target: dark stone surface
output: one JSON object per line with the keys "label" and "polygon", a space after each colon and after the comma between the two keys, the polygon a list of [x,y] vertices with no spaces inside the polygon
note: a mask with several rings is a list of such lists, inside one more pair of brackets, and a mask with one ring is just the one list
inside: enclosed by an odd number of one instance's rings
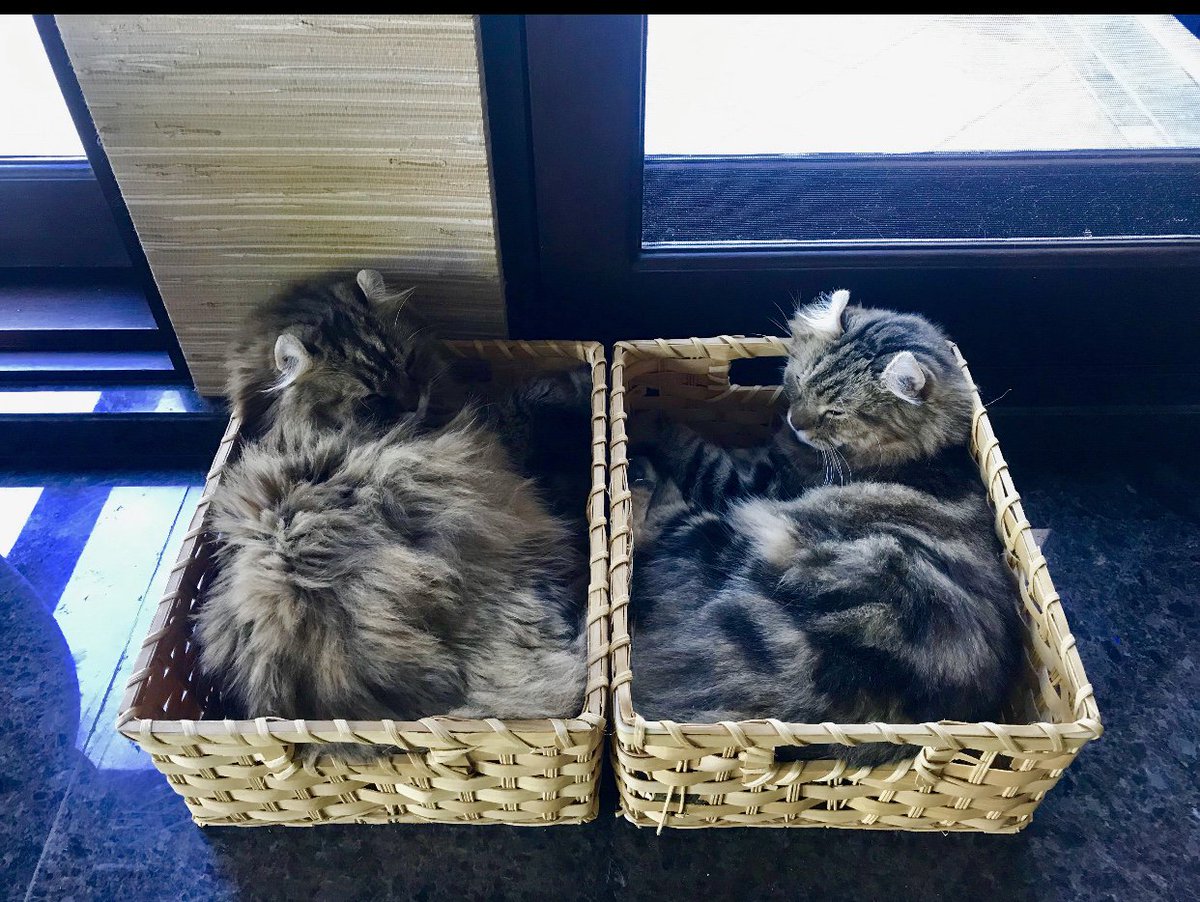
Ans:
{"label": "dark stone surface", "polygon": [[35,589],[51,611],[61,595],[109,494],[108,485],[96,485],[92,479],[78,477],[72,480],[57,480],[43,489],[22,533],[8,556],[8,560]]}
{"label": "dark stone surface", "polygon": [[[666,832],[662,837],[614,818],[615,792],[606,781],[600,819],[584,827],[538,828],[424,826],[235,829],[194,827],[181,800],[143,756],[74,752],[72,740],[79,694],[72,695],[65,649],[43,607],[5,595],[0,613],[0,669],[8,693],[1,715],[0,839],[6,892],[35,899],[225,899],[230,898],[479,899],[804,899],[1190,900],[1200,896],[1200,782],[1196,774],[1200,728],[1200,478],[1183,466],[1139,462],[1019,469],[1015,475],[1034,525],[1052,530],[1045,549],[1106,724],[1106,735],[1086,748],[1020,835],[995,836],[807,830],[715,830]],[[37,800],[14,820],[11,800]],[[143,540],[148,548],[163,537],[130,537],[130,555]]]}
{"label": "dark stone surface", "polygon": [[23,892],[32,877],[79,758],[74,746],[79,721],[80,695],[70,652],[42,598],[14,568],[0,556],[0,884]]}

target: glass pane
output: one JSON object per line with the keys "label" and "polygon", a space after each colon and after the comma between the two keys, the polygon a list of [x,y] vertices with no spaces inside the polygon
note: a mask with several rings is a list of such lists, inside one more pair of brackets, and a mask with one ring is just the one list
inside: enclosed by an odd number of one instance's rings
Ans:
{"label": "glass pane", "polygon": [[0,157],[55,157],[78,158],[85,156],[83,149],[31,16],[25,15],[0,15]]}
{"label": "glass pane", "polygon": [[650,15],[648,26],[645,123],[646,155],[708,155],[1039,151],[1200,147],[1200,43],[1174,16],[694,16]]}

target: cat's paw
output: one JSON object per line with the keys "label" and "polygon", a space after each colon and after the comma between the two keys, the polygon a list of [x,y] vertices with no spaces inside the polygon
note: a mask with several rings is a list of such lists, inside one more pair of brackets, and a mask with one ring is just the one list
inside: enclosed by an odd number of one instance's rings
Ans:
{"label": "cat's paw", "polygon": [[684,499],[673,481],[660,475],[650,460],[640,455],[629,460],[627,471],[627,477],[631,500],[630,523],[631,539],[641,542],[653,541],[663,523],[672,515],[685,507]]}
{"label": "cat's paw", "polygon": [[585,406],[590,408],[591,398],[594,390],[592,366],[588,365],[582,365],[569,370],[567,374],[572,399],[577,403],[581,403]]}
{"label": "cat's paw", "polygon": [[641,456],[635,456],[629,460],[627,470],[627,479],[631,488],[638,487],[652,492],[658,482],[658,473],[648,458]]}
{"label": "cat's paw", "polygon": [[585,411],[589,409],[593,386],[591,368],[585,365],[569,370],[538,376],[522,384],[514,392],[517,403],[527,408],[549,411]]}
{"label": "cat's paw", "polygon": [[657,485],[657,475],[651,463],[644,457],[638,456],[629,460],[626,473],[630,494],[631,507],[630,512],[630,537],[636,541],[644,537],[645,531],[645,524]]}

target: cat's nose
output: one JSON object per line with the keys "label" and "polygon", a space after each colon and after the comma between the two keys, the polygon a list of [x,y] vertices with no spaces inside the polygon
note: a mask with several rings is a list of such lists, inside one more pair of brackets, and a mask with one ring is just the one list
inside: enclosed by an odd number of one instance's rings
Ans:
{"label": "cat's nose", "polygon": [[789,424],[793,430],[804,431],[812,428],[816,423],[816,417],[803,408],[793,405],[789,410],[787,416]]}
{"label": "cat's nose", "polygon": [[813,445],[812,440],[807,430],[803,428],[799,428],[793,421],[793,415],[791,410],[789,410],[786,419],[795,437],[801,442],[808,445]]}

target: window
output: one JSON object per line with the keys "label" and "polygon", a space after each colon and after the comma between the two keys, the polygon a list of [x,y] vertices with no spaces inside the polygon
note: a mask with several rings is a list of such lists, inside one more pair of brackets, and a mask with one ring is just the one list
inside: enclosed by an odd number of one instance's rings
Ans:
{"label": "window", "polygon": [[[481,30],[500,241],[508,287],[510,325],[514,335],[620,339],[723,334],[774,334],[793,299],[841,286],[868,305],[920,311],[942,323],[964,348],[987,394],[1007,393],[1006,407],[1195,403],[1200,374],[1193,341],[1200,328],[1197,194],[1200,156],[1193,129],[1200,112],[1193,36],[1171,17],[928,17],[900,22],[873,17],[734,19],[624,16],[483,16]],[[808,50],[837,41],[842,77],[832,79],[796,44],[805,30]],[[905,116],[893,108],[908,95],[895,72],[908,59],[904,79],[938,91],[938,103],[911,103]],[[1004,93],[1038,74],[1052,79],[1043,91]],[[802,98],[807,118],[772,113]],[[978,114],[1004,106],[1009,126]],[[1069,86],[1073,96],[1069,118],[1056,106]],[[874,115],[849,115],[842,107],[868,103]],[[967,70],[954,85],[945,73],[951,62]],[[969,71],[983,59],[991,74]]]}
{"label": "window", "polygon": [[944,240],[1077,239],[1200,234],[1200,205],[1193,189],[1200,129],[1200,43],[1171,16],[880,16],[649,16],[646,45],[643,246],[671,248],[727,242],[894,242]]}
{"label": "window", "polygon": [[651,16],[647,21],[645,145],[646,156],[713,155],[884,154],[1096,150],[1200,146],[1200,43],[1172,16],[971,15],[785,16]]}
{"label": "window", "polygon": [[[47,388],[66,383],[106,386],[121,382],[175,382],[186,376],[186,367],[114,182],[96,142],[87,112],[51,17],[0,15],[0,384],[29,385],[28,394],[0,404],[0,413],[66,413],[79,397],[64,406]],[[88,410],[106,409],[101,401]]]}
{"label": "window", "polygon": [[85,154],[49,62],[44,51],[32,16],[0,15],[0,86],[0,123],[0,156],[11,158],[56,158],[82,160]]}

